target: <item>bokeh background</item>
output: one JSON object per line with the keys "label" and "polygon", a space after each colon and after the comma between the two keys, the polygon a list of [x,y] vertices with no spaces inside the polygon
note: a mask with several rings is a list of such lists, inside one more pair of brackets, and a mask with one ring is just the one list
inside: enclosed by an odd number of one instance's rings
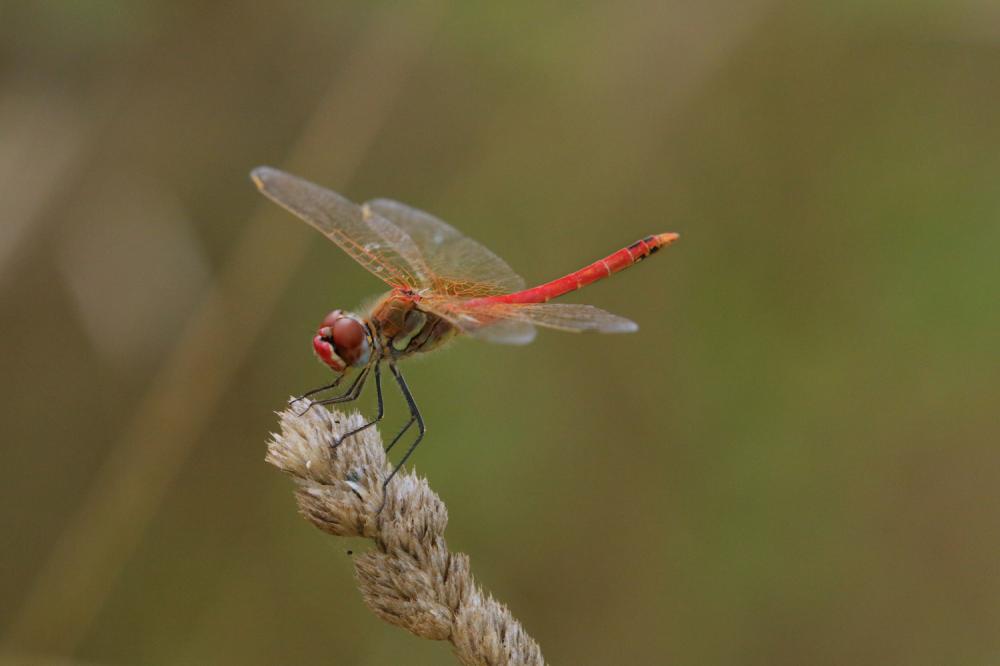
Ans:
{"label": "bokeh background", "polygon": [[[258,163],[283,167],[359,200],[386,195],[434,212],[502,255],[531,282],[558,276],[651,232],[679,231],[682,241],[644,264],[573,297],[635,319],[642,329],[631,336],[576,336],[545,331],[524,349],[465,341],[405,369],[430,427],[414,463],[449,504],[451,547],[469,553],[480,582],[511,607],[554,664],[1000,664],[1000,314],[1000,11],[993,0],[842,2],[745,1],[572,3],[44,1],[0,4],[0,360],[3,460],[0,470],[0,645],[5,662],[113,664],[450,664],[448,645],[422,641],[377,620],[361,605],[347,550],[366,546],[321,535],[296,515],[289,480],[263,462],[265,442],[287,397],[328,379],[309,349],[314,325],[332,307],[353,307],[381,291],[380,284],[327,241],[256,193],[247,174]],[[406,407],[390,391],[387,429],[402,424]]]}

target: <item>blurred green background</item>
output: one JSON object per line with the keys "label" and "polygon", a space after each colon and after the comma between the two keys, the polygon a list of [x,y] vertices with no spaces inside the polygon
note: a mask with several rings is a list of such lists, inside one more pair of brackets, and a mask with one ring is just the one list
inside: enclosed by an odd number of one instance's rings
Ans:
{"label": "blurred green background", "polygon": [[[479,582],[509,605],[554,664],[1000,664],[1000,313],[1000,10],[994,1],[780,2],[776,1],[509,3],[50,1],[0,4],[0,397],[4,460],[0,470],[0,647],[5,661],[104,664],[450,664],[447,644],[422,641],[375,619],[358,598],[347,549],[366,546],[324,536],[296,515],[290,480],[263,463],[265,441],[286,398],[329,378],[310,353],[311,332],[325,311],[355,306],[382,291],[379,283],[327,241],[256,193],[247,174],[257,164],[277,165],[359,200],[386,195],[432,211],[494,250],[532,283],[556,277],[652,232],[678,231],[683,240],[648,262],[573,297],[639,321],[635,336],[577,336],[546,331],[524,349],[465,341],[404,369],[430,426],[415,461],[450,509],[449,544],[470,555]],[[406,406],[390,391],[386,430],[403,423]]]}

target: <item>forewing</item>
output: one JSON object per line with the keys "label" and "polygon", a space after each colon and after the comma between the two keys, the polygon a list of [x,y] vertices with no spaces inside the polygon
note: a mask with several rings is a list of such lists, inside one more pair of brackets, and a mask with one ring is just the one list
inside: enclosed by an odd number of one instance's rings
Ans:
{"label": "forewing", "polygon": [[366,215],[362,208],[332,191],[287,173],[268,167],[259,167],[252,172],[252,179],[263,194],[319,230],[359,263],[378,277],[393,286],[418,288],[428,286],[425,277],[425,266],[421,265],[419,249],[406,232],[378,215]]}
{"label": "forewing", "polygon": [[466,298],[489,296],[519,291],[524,288],[525,283],[510,267],[505,261],[483,246],[441,220],[425,212],[389,199],[376,199],[364,205],[376,214],[386,219],[409,235],[424,259],[430,272],[429,285],[435,293]]}

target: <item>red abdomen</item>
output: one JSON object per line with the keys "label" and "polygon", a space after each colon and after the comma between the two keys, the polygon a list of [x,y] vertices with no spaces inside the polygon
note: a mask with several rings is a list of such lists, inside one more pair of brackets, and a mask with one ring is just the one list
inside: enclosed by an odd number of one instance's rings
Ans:
{"label": "red abdomen", "polygon": [[542,303],[610,276],[644,259],[664,246],[674,242],[680,236],[675,233],[663,233],[646,237],[608,256],[565,276],[541,285],[514,293],[488,297],[473,300],[485,303]]}

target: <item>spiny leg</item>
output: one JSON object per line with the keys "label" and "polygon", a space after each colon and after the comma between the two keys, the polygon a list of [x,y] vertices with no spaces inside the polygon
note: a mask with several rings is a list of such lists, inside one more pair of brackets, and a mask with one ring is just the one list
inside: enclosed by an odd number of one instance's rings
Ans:
{"label": "spiny leg", "polygon": [[[345,433],[334,441],[333,448],[339,446],[344,440],[377,423],[383,418],[384,412],[383,396],[382,391],[380,365],[380,361],[374,362],[374,371],[377,402],[377,413],[374,419],[357,428]],[[335,398],[315,404],[329,404],[333,402],[346,402],[349,400],[339,400]]]}
{"label": "spiny leg", "polygon": [[290,404],[300,401],[308,397],[324,391],[336,388],[341,382],[346,375],[341,373],[332,383],[325,386],[323,386],[310,390],[305,393],[290,400],[289,403]]}
{"label": "spiny leg", "polygon": [[412,425],[416,419],[412,414],[408,421],[402,428],[394,437],[390,443],[385,449],[385,452],[387,455],[394,446],[408,430]]}
{"label": "spiny leg", "polygon": [[[387,456],[391,450],[395,445],[409,429],[417,419],[417,417],[411,408],[410,413],[410,417],[408,420],[392,439],[388,446],[384,449]],[[401,376],[395,366],[396,365],[391,365],[394,375],[398,382]]]}
{"label": "spiny leg", "polygon": [[389,483],[399,470],[406,462],[422,439],[426,431],[423,419],[405,380],[394,363],[390,363],[390,368],[408,405],[411,416],[410,420],[390,444],[387,450],[393,446],[396,442],[409,428],[413,422],[417,422],[418,434],[401,459],[383,483],[383,508],[385,503],[385,489]]}
{"label": "spiny leg", "polygon": [[[330,398],[322,400],[310,402],[306,409],[300,414],[300,416],[305,414],[316,405],[336,404],[356,400],[359,396],[365,385],[370,368],[369,366],[363,369],[355,378],[348,389],[340,395]],[[329,388],[336,387],[345,375],[341,375],[333,384],[310,392],[290,403],[293,404],[297,401],[307,396]]]}
{"label": "spiny leg", "polygon": [[347,390],[343,394],[329,398],[313,402],[312,404],[317,405],[340,404],[338,403],[350,402],[358,398],[365,385],[371,366],[367,366],[358,375]]}

